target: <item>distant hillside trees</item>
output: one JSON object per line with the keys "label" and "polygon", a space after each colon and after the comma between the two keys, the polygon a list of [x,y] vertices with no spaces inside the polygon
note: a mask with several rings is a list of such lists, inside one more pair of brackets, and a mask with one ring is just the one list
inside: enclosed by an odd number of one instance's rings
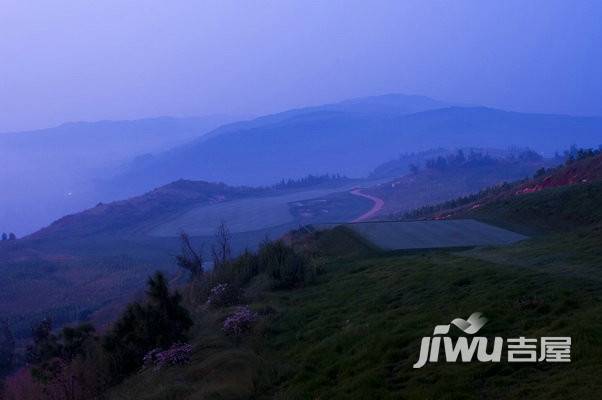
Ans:
{"label": "distant hillside trees", "polygon": [[[478,201],[486,197],[502,193],[513,187],[518,187],[529,179],[523,179],[510,183],[504,182],[504,183],[483,189],[477,193],[472,194],[447,201],[437,204],[425,206],[407,212],[402,215],[401,219],[419,219],[432,217],[435,214],[444,210],[448,210]],[[564,152],[566,158],[564,163],[555,167],[547,169],[542,167],[535,172],[533,179],[542,179],[548,174],[552,173],[579,160],[581,160],[602,154],[602,147],[597,150],[591,149],[584,149],[571,146],[570,149]],[[511,159],[530,160],[536,161],[541,159],[541,155],[530,150],[526,150],[511,158]],[[440,165],[443,162],[439,161]]]}
{"label": "distant hillside trees", "polygon": [[454,153],[447,155],[429,159],[425,161],[425,168],[429,169],[442,171],[454,167],[477,167],[517,161],[526,162],[534,162],[543,160],[543,156],[532,150],[528,149],[510,153],[504,157],[494,157],[485,152],[471,150],[467,155],[461,148]]}
{"label": "distant hillside trees", "polygon": [[1,238],[2,241],[12,241],[17,239],[17,238],[15,234],[11,232],[12,233],[6,234],[8,233],[2,233]]}
{"label": "distant hillside trees", "polygon": [[602,145],[600,145],[598,149],[586,148],[578,148],[574,145],[567,151],[565,151],[565,159],[567,163],[572,163],[572,162],[595,156],[602,153]]}
{"label": "distant hillside trees", "polygon": [[440,211],[449,209],[453,209],[460,206],[472,203],[484,197],[501,193],[518,184],[524,182],[524,180],[513,183],[512,184],[505,182],[501,184],[483,189],[477,193],[461,197],[438,204],[425,206],[421,207],[403,214],[402,219],[410,220],[417,219],[427,218]]}
{"label": "distant hillside trees", "polygon": [[272,188],[277,189],[288,189],[301,188],[313,186],[326,183],[336,182],[349,180],[349,178],[339,174],[334,174],[312,175],[310,174],[305,177],[297,179],[289,179],[285,180],[283,179],[278,183],[272,186]]}

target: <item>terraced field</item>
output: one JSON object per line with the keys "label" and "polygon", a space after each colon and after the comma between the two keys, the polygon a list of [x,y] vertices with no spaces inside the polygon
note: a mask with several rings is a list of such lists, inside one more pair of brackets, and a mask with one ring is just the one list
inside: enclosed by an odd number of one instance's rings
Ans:
{"label": "terraced field", "polygon": [[[177,236],[182,230],[193,236],[209,236],[213,234],[216,228],[222,221],[226,223],[232,233],[239,233],[264,230],[269,228],[284,227],[295,228],[300,223],[315,222],[316,215],[307,215],[309,221],[303,221],[291,212],[291,207],[301,207],[304,201],[324,198],[336,193],[347,192],[358,184],[346,185],[348,186],[299,191],[275,196],[269,196],[255,197],[196,207],[168,221],[160,223],[149,231],[149,236],[164,237]],[[352,220],[364,210],[352,206],[344,209],[334,218],[338,221],[343,222]],[[364,209],[370,209],[370,202],[364,201],[365,205]],[[323,200],[327,203],[328,199]]]}
{"label": "terraced field", "polygon": [[[526,236],[474,220],[468,219],[461,220],[419,221],[390,221],[344,224],[363,237],[382,249],[389,250],[443,248],[502,245],[506,245],[527,239]],[[318,225],[318,229],[333,227],[329,224]]]}

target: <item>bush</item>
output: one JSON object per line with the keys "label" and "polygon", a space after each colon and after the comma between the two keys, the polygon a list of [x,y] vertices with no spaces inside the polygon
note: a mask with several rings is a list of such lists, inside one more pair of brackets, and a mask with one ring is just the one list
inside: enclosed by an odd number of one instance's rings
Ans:
{"label": "bush", "polygon": [[152,367],[156,371],[160,370],[160,369],[172,366],[184,365],[189,364],[192,351],[192,346],[189,344],[176,343],[166,350],[162,350],[158,348],[152,350],[145,355],[143,360],[144,366],[148,368]]}
{"label": "bush", "polygon": [[240,290],[235,286],[228,283],[222,283],[218,284],[211,289],[208,297],[207,304],[213,307],[223,307],[230,306],[235,304],[239,301],[240,295]]}
{"label": "bush", "polygon": [[243,294],[242,288],[246,286],[258,275],[265,275],[271,283],[270,288],[275,289],[284,289],[298,287],[312,281],[317,274],[319,269],[318,265],[308,252],[288,245],[282,240],[274,241],[264,241],[256,253],[247,250],[237,257],[231,257],[230,242],[230,233],[223,222],[218,229],[215,238],[215,243],[212,247],[213,261],[213,270],[203,271],[201,256],[194,251],[186,234],[182,234],[181,238],[183,245],[182,255],[176,257],[177,264],[189,270],[202,271],[191,275],[192,279],[185,291],[187,300],[194,304],[207,304],[214,307],[222,307],[234,305],[240,302]]}
{"label": "bush", "polygon": [[239,337],[243,334],[249,331],[252,325],[257,319],[257,314],[248,307],[244,306],[238,308],[234,313],[230,315],[224,320],[223,327],[224,332],[227,334],[235,337]]}
{"label": "bush", "polygon": [[310,267],[310,263],[306,257],[298,253],[291,247],[286,245],[282,240],[272,242],[266,242],[261,245],[258,255],[260,268],[262,272],[266,272],[275,282],[275,288],[292,288],[303,284],[311,280],[314,274],[314,269]]}

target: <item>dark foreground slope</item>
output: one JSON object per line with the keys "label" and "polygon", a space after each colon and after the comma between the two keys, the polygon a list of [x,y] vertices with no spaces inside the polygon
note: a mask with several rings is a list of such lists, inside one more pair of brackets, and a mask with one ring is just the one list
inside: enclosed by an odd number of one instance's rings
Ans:
{"label": "dark foreground slope", "polygon": [[[191,365],[158,371],[147,371],[131,378],[111,391],[108,398],[166,399],[253,398],[302,399],[312,398],[357,399],[439,398],[444,399],[597,399],[602,388],[598,375],[602,356],[602,342],[598,334],[602,329],[602,254],[599,249],[602,238],[601,221],[577,219],[568,225],[561,210],[565,204],[575,204],[581,215],[594,212],[595,203],[584,203],[578,208],[578,192],[543,189],[535,195],[557,200],[546,205],[548,226],[563,226],[562,234],[540,225],[537,218],[521,218],[524,229],[536,229],[540,235],[519,244],[497,248],[478,248],[462,252],[382,253],[344,229],[320,232],[300,239],[298,245],[321,254],[323,272],[311,285],[291,290],[268,290],[255,283],[246,287],[247,301],[261,316],[252,332],[240,341],[232,341],[221,332],[221,323],[228,310],[213,311],[202,307],[196,309],[197,330],[193,338],[194,350]],[[514,337],[572,336],[571,364],[539,363],[520,364],[498,363],[436,363],[414,370],[422,337],[431,336],[435,325],[444,324],[457,317],[465,318],[478,310],[490,320],[479,333],[487,337]],[[510,207],[504,215],[510,217],[521,208]],[[539,197],[529,197],[534,200],[527,207],[536,207]],[[591,183],[584,183],[577,188],[593,187]]]}

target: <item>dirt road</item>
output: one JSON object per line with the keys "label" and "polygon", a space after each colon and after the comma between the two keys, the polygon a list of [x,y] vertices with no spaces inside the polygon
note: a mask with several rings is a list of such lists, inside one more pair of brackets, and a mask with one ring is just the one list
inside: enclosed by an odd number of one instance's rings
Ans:
{"label": "dirt road", "polygon": [[351,222],[359,222],[368,220],[375,216],[384,206],[384,201],[377,197],[363,193],[362,194],[361,189],[354,189],[350,191],[351,194],[369,199],[374,203],[373,207],[368,211],[358,217]]}

